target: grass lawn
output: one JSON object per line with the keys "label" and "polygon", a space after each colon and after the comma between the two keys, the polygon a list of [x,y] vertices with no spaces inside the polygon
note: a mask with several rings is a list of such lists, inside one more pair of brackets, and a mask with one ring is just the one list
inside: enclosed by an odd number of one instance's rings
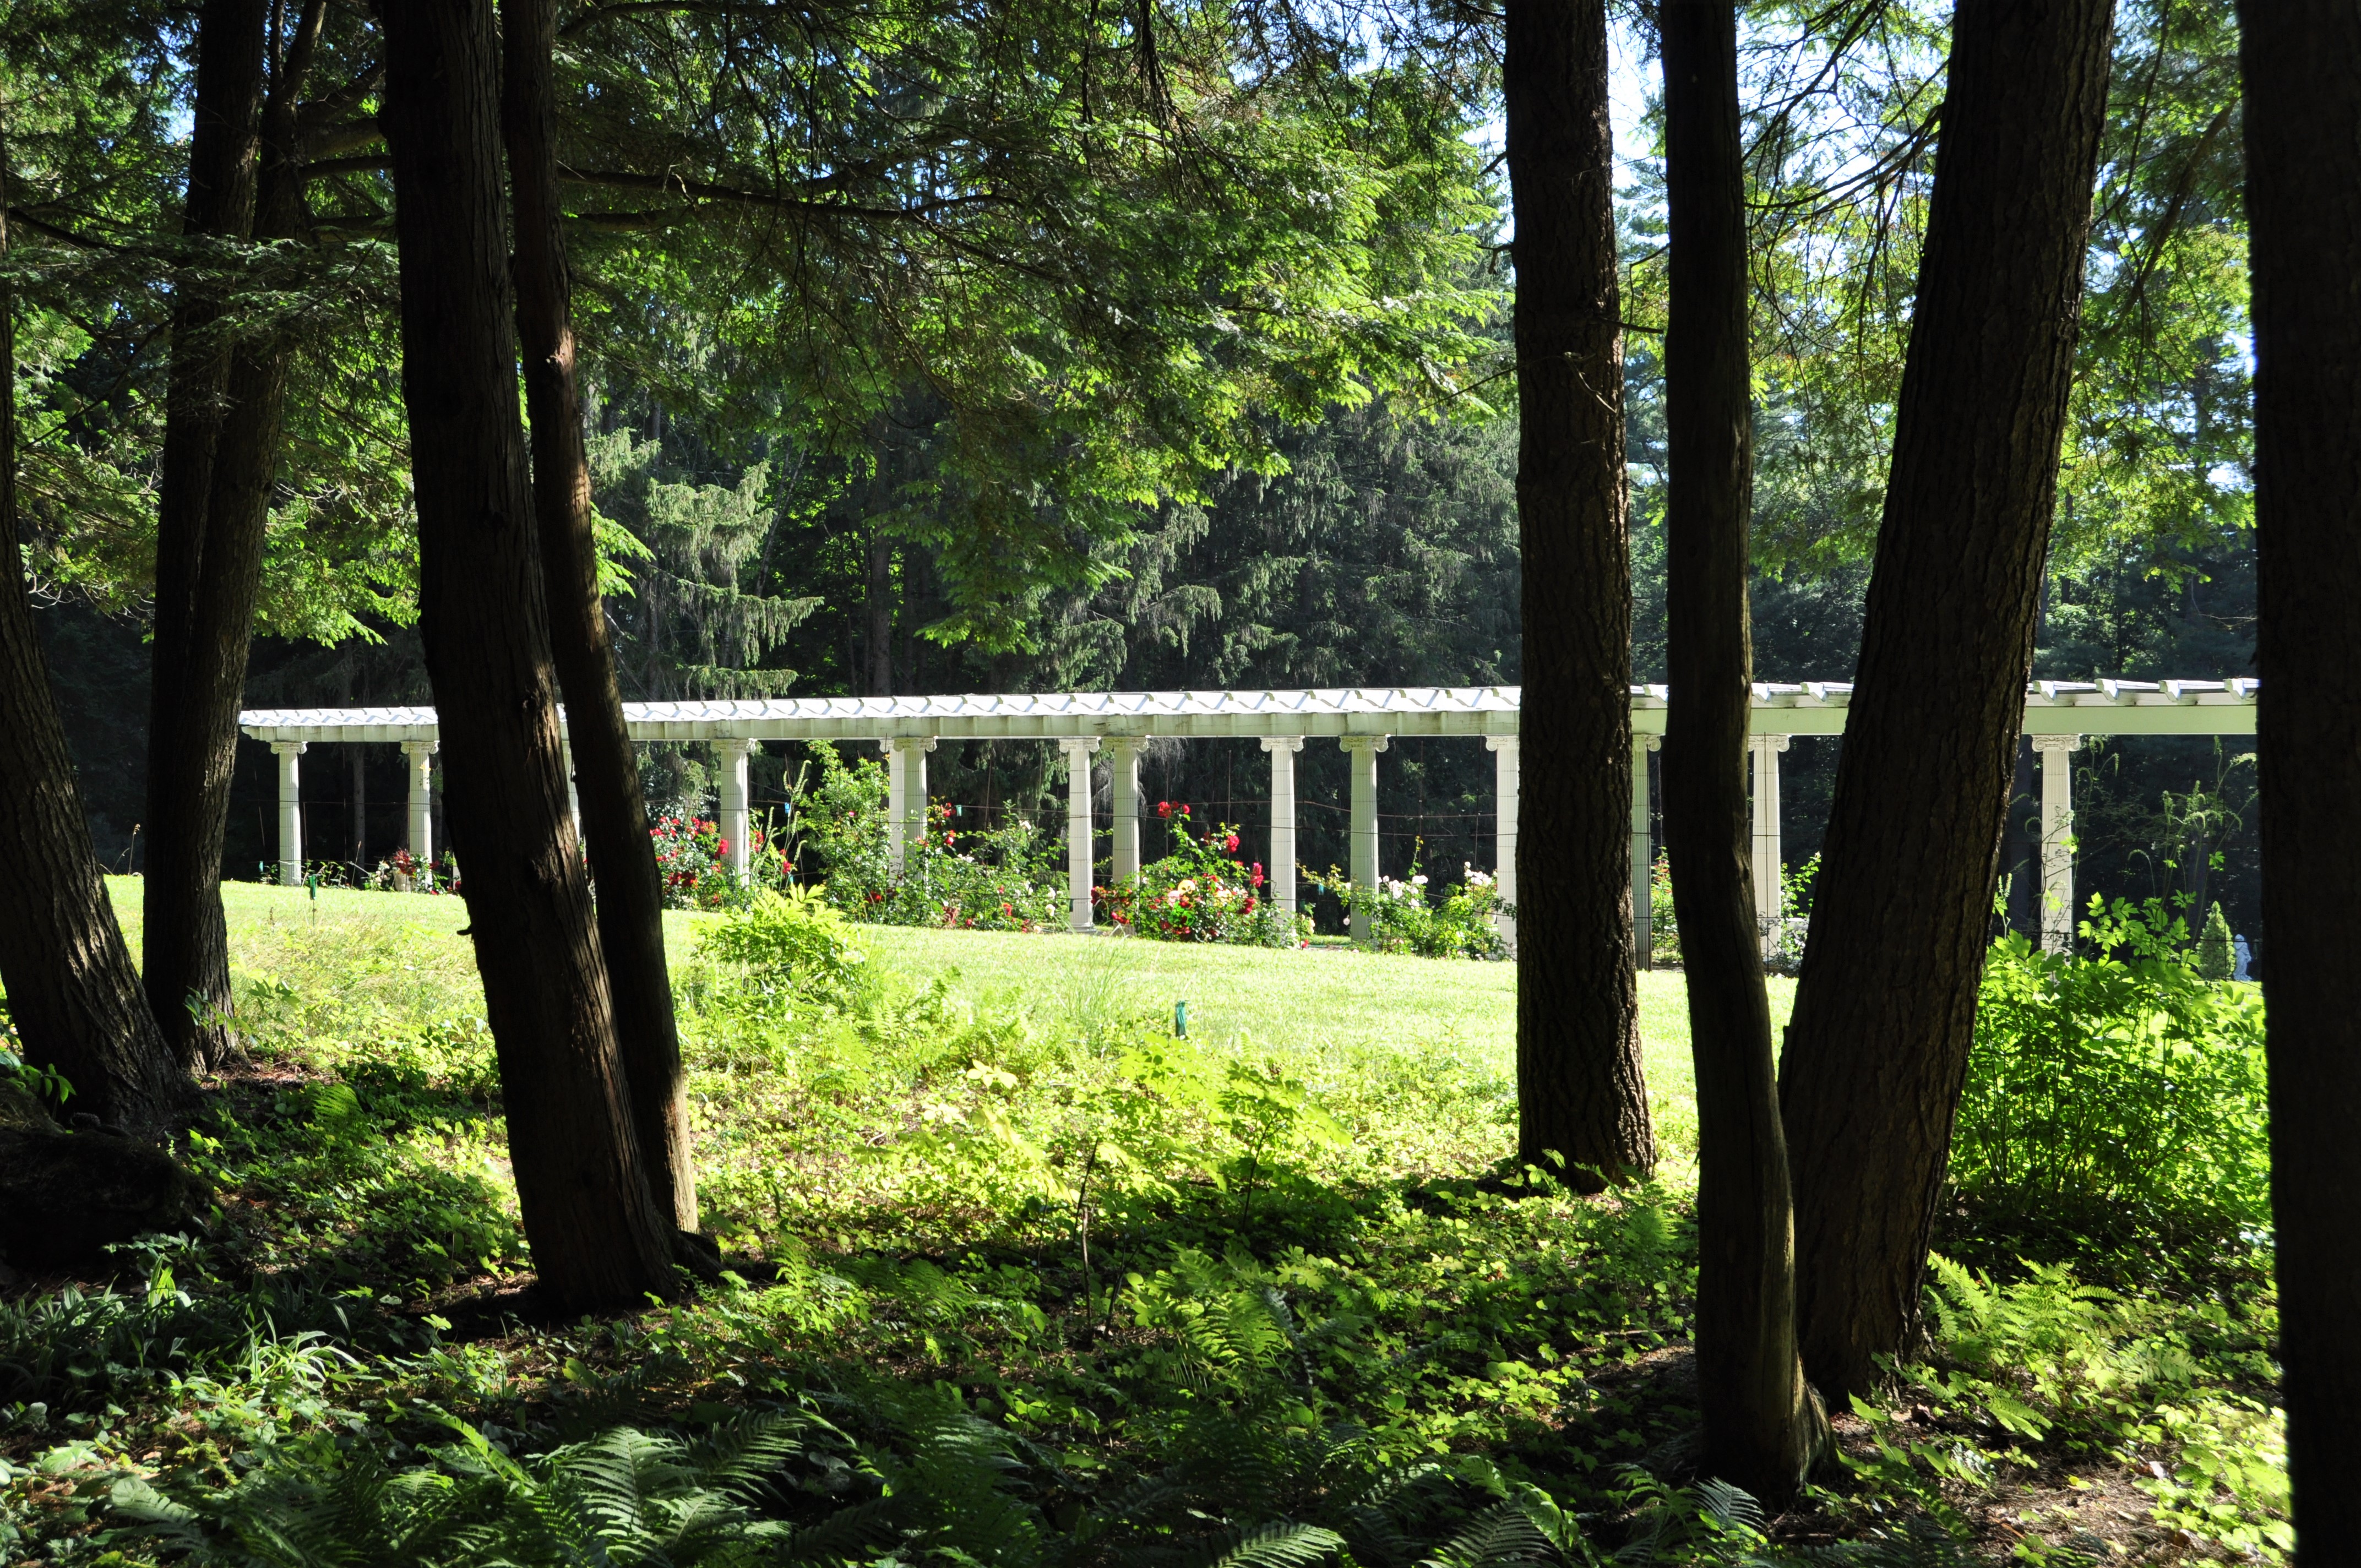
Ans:
{"label": "grass lawn", "polygon": [[[922,981],[948,975],[951,995],[982,1012],[1027,1014],[1041,1021],[1117,1006],[1170,1012],[1175,1001],[1187,1001],[1191,1033],[1218,1042],[1293,1051],[1339,1064],[1370,1049],[1430,1055],[1506,1075],[1513,1067],[1516,975],[1514,966],[1373,954],[1337,946],[1286,950],[1159,943],[1141,939],[863,927],[860,939],[887,964]],[[302,933],[346,932],[367,947],[406,937],[404,969],[417,974],[420,950],[433,954],[467,922],[463,900],[327,888],[317,894],[258,883],[224,884],[235,965],[273,974],[273,955]],[[1682,1179],[1694,1144],[1694,1081],[1683,977],[1676,971],[1648,971],[1639,976],[1645,1067],[1672,1179]],[[675,911],[666,916],[668,947],[676,968],[692,958],[699,932],[719,917]],[[140,916],[137,881],[110,877],[109,889],[136,954]],[[1784,1026],[1794,996],[1794,981],[1773,976],[1768,981],[1774,1025]],[[467,987],[465,948],[454,938],[445,983]]]}

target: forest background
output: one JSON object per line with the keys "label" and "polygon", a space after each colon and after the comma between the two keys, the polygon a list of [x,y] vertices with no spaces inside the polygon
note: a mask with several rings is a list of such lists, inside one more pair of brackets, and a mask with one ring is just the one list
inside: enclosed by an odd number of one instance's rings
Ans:
{"label": "forest background", "polygon": [[[787,347],[751,337],[725,254],[649,240],[620,223],[586,246],[583,322],[593,465],[625,697],[1515,683],[1519,678],[1515,398],[1507,392],[1505,191],[1480,91],[1462,97],[1418,218],[1470,343],[1447,393],[1246,411],[1261,450],[1161,484],[1080,482],[1016,438],[988,473],[975,455],[995,433],[972,403],[915,378],[851,395]],[[2235,38],[2216,7],[2152,0],[2121,8],[2074,405],[2033,673],[2040,679],[2222,677],[2254,673],[2251,451]],[[1759,238],[1755,673],[1770,682],[1851,676],[1927,187],[1944,33],[1937,7],[1863,7],[1851,32],[1797,28],[1795,7],[1757,5],[1746,40]],[[165,242],[178,214],[171,148],[186,130],[185,18],[170,6],[115,5],[38,48],[80,57],[76,104],[44,106],[54,136],[102,130],[103,167],[53,162],[48,189],[18,188],[27,519],[42,626],[101,861],[134,871],[145,784],[152,519],[163,415],[162,303],[137,253]],[[344,159],[302,304],[323,326],[297,355],[299,423],[280,475],[247,701],[252,707],[424,703],[389,257],[368,217],[387,210],[381,167]],[[2261,942],[2251,758],[2206,740],[2132,739],[2077,754],[2078,892],[2221,901],[2234,927]],[[1620,152],[1637,681],[1663,680],[1662,155],[1641,29],[1627,25]],[[1399,740],[1379,773],[1385,871],[1490,862],[1491,759],[1473,747]],[[401,841],[403,777],[391,747],[313,748],[302,784],[313,852],[370,864]],[[931,759],[934,793],[989,819],[1050,819],[1058,757],[1038,742],[967,742]],[[1267,822],[1262,760],[1248,745],[1153,743],[1143,786],[1259,836]],[[1073,559],[1015,583],[980,581],[972,546],[979,512],[1014,505]],[[1799,738],[1784,763],[1789,870],[1816,856],[1839,741]],[[239,748],[225,873],[251,878],[270,853],[275,776],[261,747]],[[1344,756],[1314,747],[1302,756],[1301,859],[1316,869],[1344,860]],[[2034,772],[2025,750],[2009,824],[2013,923],[2031,929]],[[707,760],[692,746],[648,751],[652,799],[693,811],[708,799]],[[784,801],[801,759],[776,751],[755,762],[757,807]],[[1371,61],[1400,42],[1371,30]]]}

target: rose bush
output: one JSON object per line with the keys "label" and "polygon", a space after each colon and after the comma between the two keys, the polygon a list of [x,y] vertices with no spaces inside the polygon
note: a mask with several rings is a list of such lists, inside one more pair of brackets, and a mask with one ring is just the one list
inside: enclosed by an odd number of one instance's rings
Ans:
{"label": "rose bush", "polygon": [[746,908],[761,893],[783,891],[791,880],[783,857],[762,828],[750,828],[747,872],[741,877],[729,862],[730,846],[713,819],[665,815],[651,828],[666,907],[708,910]]}
{"label": "rose bush", "polygon": [[1156,810],[1170,831],[1173,848],[1170,854],[1147,866],[1130,883],[1094,889],[1094,900],[1103,916],[1118,927],[1158,939],[1284,947],[1301,945],[1309,936],[1309,916],[1289,916],[1264,895],[1265,872],[1259,861],[1249,866],[1235,859],[1240,843],[1235,825],[1220,825],[1200,839],[1193,830],[1189,806],[1160,801]]}

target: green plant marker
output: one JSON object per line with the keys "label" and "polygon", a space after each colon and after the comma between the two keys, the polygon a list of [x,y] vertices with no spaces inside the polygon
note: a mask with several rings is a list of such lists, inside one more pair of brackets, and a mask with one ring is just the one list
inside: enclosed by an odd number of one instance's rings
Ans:
{"label": "green plant marker", "polygon": [[318,887],[318,881],[317,872],[306,876],[306,883],[309,896],[311,900],[316,902]]}
{"label": "green plant marker", "polygon": [[1187,1025],[1187,1003],[1184,999],[1176,1001],[1174,1017],[1175,1033],[1177,1037],[1186,1037],[1188,1032]]}

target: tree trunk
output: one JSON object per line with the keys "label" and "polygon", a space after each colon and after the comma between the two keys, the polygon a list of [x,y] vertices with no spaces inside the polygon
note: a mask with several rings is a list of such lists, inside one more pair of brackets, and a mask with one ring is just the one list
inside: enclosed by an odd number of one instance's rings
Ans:
{"label": "tree trunk", "polygon": [[697,1228],[692,1136],[664,940],[662,888],[638,763],[629,736],[597,577],[597,557],[570,314],[570,290],[558,203],[552,74],[555,24],[555,0],[502,0],[505,126],[515,219],[517,313],[531,428],[535,515],[554,659],[563,691],[585,835],[598,887],[597,916],[636,1132],[656,1206],[683,1232]]}
{"label": "tree trunk", "polygon": [[1811,1381],[1832,1397],[1869,1389],[1878,1355],[1900,1351],[1912,1322],[1972,1032],[2001,829],[2013,776],[2080,312],[2084,247],[2108,73],[2111,0],[1982,0],[1958,7],[1934,187],[1861,654],[1781,1084],[1795,1200],[1803,1353]]}
{"label": "tree trunk", "polygon": [[892,648],[893,611],[891,565],[893,547],[882,530],[873,528],[867,541],[864,650],[866,664],[863,691],[868,696],[891,696],[894,691]]}
{"label": "tree trunk", "polygon": [[1522,832],[1518,851],[1520,976],[1518,1033],[1521,1157],[1587,1190],[1647,1175],[1655,1157],[1637,1025],[1628,830],[1631,802],[1630,621],[1618,280],[1604,0],[1508,0],[1504,71],[1507,149],[1516,222],[1515,339],[1521,422],[1517,484],[1523,566]]}
{"label": "tree trunk", "polygon": [[[193,976],[174,993],[203,995],[217,1009],[193,1033],[192,1066],[227,1051],[227,923],[218,890],[242,700],[271,499],[284,444],[284,411],[293,348],[281,335],[247,334],[236,340],[225,382],[225,414],[215,437],[201,556],[178,662],[175,729],[169,751],[151,751],[150,867],[144,891],[149,929],[159,919],[174,922],[173,958]],[[288,239],[302,233],[306,220],[297,109],[324,11],[324,0],[306,0],[262,114],[262,161],[251,226],[256,239]],[[148,938],[151,966],[158,953],[152,934]],[[151,975],[150,1002],[161,1004]],[[171,781],[159,795],[156,781]]]}
{"label": "tree trunk", "polygon": [[625,1308],[671,1288],[672,1227],[653,1204],[632,1122],[588,883],[570,827],[529,474],[519,415],[498,119],[498,62],[490,0],[399,0],[384,8],[388,130],[395,177],[404,370],[421,554],[421,636],[438,710],[449,831],[458,861],[501,1074],[509,1143],[524,1224],[544,1289],[565,1309]]}
{"label": "tree trunk", "polygon": [[2361,878],[2361,718],[2348,689],[2361,654],[2361,387],[2354,374],[2361,360],[2361,16],[2346,0],[2246,0],[2240,7],[2256,378],[2257,512],[2261,598],[2258,638],[2263,904],[2271,952],[2265,978],[2280,1337],[2299,1564],[2341,1564],[2361,1559],[2361,1524],[2343,1495],[2361,1455],[2353,1413],[2361,1402],[2361,1140],[2354,1136],[2355,1108],[2361,1103],[2361,1015],[2354,1009],[2349,975],[2361,930],[2353,888]]}
{"label": "tree trunk", "polygon": [[368,812],[368,796],[365,751],[361,745],[356,744],[348,747],[352,801],[351,859],[356,868],[365,875],[368,872],[367,823]]}
{"label": "tree trunk", "polygon": [[[217,890],[221,864],[217,833],[208,861],[201,827],[205,747],[189,725],[188,676],[218,439],[232,356],[220,332],[218,290],[191,269],[176,305],[160,470],[145,834],[148,869],[143,883],[144,984],[154,1018],[185,1065],[199,1069],[225,1051],[231,995]],[[267,0],[207,0],[199,20],[196,92],[183,233],[190,237],[244,237],[253,225],[264,73]]]}
{"label": "tree trunk", "polygon": [[[27,1060],[62,1073],[75,1091],[75,1106],[127,1130],[148,1133],[163,1128],[188,1085],[149,1010],[99,872],[73,768],[32,614],[18,538],[12,293],[0,288],[0,854],[9,870],[0,880],[0,984]],[[5,185],[0,181],[0,258],[6,251]]]}
{"label": "tree trunk", "polygon": [[1745,189],[1739,120],[1736,15],[1730,0],[1665,0],[1659,12],[1664,96],[1670,293],[1665,372],[1668,444],[1667,603],[1670,708],[1662,767],[1665,830],[1686,979],[1699,1124],[1699,1285],[1695,1334],[1707,1471],[1779,1508],[1791,1499],[1828,1441],[1827,1419],[1805,1380],[1796,1342],[1793,1216],[1770,1014],[1753,904],[1746,762],[1752,671],[1747,588],[1752,490],[1752,421]]}

